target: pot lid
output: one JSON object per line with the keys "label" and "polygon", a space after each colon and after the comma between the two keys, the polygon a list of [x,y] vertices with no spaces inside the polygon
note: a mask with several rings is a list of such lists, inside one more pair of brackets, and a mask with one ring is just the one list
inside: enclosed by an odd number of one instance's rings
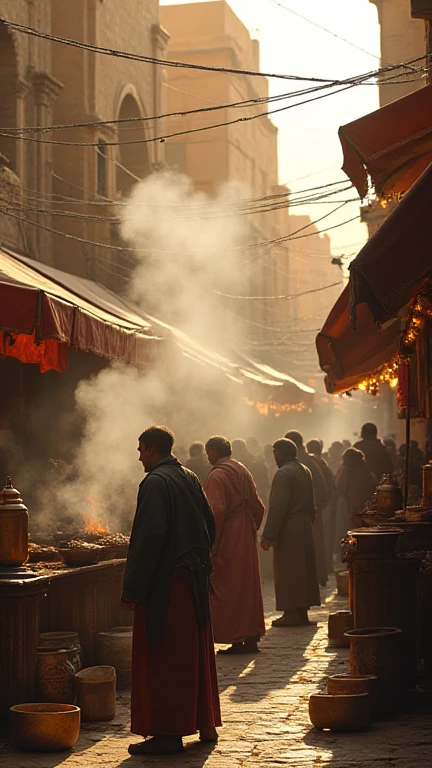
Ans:
{"label": "pot lid", "polygon": [[5,486],[0,493],[0,512],[3,509],[27,510],[27,508],[24,504],[19,491],[13,487],[12,483],[11,476],[7,476],[6,479]]}

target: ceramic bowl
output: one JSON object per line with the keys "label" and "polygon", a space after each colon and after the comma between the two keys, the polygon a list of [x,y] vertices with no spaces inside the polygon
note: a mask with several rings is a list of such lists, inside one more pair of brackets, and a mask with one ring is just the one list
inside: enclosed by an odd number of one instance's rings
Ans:
{"label": "ceramic bowl", "polygon": [[100,560],[102,548],[97,549],[95,548],[60,548],[59,552],[65,563],[69,567],[81,567],[89,565],[97,564]]}
{"label": "ceramic bowl", "polygon": [[10,710],[11,740],[13,745],[18,749],[31,751],[52,752],[70,749],[78,740],[80,729],[80,709],[74,705],[43,703],[31,703],[12,706]]}

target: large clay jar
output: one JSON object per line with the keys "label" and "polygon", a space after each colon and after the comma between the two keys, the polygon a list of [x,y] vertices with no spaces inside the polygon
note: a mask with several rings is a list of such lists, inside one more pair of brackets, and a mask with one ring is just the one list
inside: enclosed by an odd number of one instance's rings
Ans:
{"label": "large clay jar", "polygon": [[69,704],[73,704],[75,699],[75,673],[74,668],[69,659],[67,650],[52,650],[44,648],[37,649],[36,664],[36,695],[39,701],[45,702]]}
{"label": "large clay jar", "polygon": [[76,675],[77,697],[77,703],[81,710],[81,714],[82,720],[86,722],[111,720],[115,717],[116,707],[116,674],[115,669],[111,666],[95,666],[84,669]]}
{"label": "large clay jar", "polygon": [[402,692],[403,683],[401,674],[402,660],[401,643],[402,631],[398,628],[379,628],[355,629],[346,633],[350,640],[350,670],[352,675],[375,675],[378,679],[378,704],[381,712],[391,711],[396,707]]}
{"label": "large clay jar", "polygon": [[43,648],[54,651],[64,649],[68,651],[68,658],[74,668],[75,675],[82,669],[81,656],[81,648],[78,633],[76,632],[65,632],[53,632],[43,633],[39,635],[38,645],[41,650]]}
{"label": "large clay jar", "polygon": [[116,671],[118,688],[126,687],[130,685],[132,646],[132,626],[125,627],[115,627],[105,632],[98,633],[98,660],[100,664],[114,667]]}
{"label": "large clay jar", "polygon": [[348,638],[345,633],[354,628],[353,617],[352,613],[349,611],[336,611],[338,612],[329,614],[328,623],[328,637],[330,646],[341,648],[344,647],[348,648],[350,643]]}

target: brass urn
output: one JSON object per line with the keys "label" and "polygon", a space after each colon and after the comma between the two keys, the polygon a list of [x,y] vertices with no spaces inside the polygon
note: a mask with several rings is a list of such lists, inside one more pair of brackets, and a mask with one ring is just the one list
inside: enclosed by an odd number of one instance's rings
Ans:
{"label": "brass urn", "polygon": [[432,464],[428,463],[422,467],[422,505],[424,509],[431,510],[432,508]]}
{"label": "brass urn", "polygon": [[393,517],[395,513],[403,507],[403,496],[402,491],[397,481],[390,475],[385,475],[381,484],[377,489],[375,498],[377,513],[388,517]]}
{"label": "brass urn", "polygon": [[0,566],[18,567],[24,564],[28,558],[28,512],[27,508],[24,504],[19,491],[13,487],[11,477],[7,476],[5,486],[0,493]]}

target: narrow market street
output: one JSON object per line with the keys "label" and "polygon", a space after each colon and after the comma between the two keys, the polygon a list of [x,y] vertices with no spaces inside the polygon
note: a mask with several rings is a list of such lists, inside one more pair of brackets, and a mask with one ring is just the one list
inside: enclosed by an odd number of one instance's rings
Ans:
{"label": "narrow market street", "polygon": [[330,766],[334,768],[360,768],[390,766],[397,768],[412,768],[414,763],[429,765],[432,746],[431,703],[411,708],[392,719],[374,722],[366,732],[340,734],[315,731],[308,718],[308,693],[324,688],[327,675],[346,671],[348,664],[348,650],[330,649],[327,644],[327,612],[346,608],[347,600],[336,595],[334,578],[330,579],[329,586],[323,592],[323,606],[310,613],[319,626],[288,629],[271,629],[271,619],[275,616],[272,586],[268,581],[265,586],[267,634],[261,644],[261,653],[256,657],[218,657],[218,665],[224,726],[220,731],[220,742],[214,747],[203,747],[192,737],[185,739],[186,749],[183,756],[162,758],[129,757],[127,747],[131,739],[128,728],[129,716],[129,695],[119,692],[117,718],[111,723],[84,724],[78,744],[71,753],[35,754],[14,751],[3,742],[0,749],[0,766],[11,768],[96,768],[103,765],[107,768],[132,768],[139,765],[157,765],[161,768],[177,765],[189,768],[249,768],[253,766],[274,767],[284,765],[292,767]]}

